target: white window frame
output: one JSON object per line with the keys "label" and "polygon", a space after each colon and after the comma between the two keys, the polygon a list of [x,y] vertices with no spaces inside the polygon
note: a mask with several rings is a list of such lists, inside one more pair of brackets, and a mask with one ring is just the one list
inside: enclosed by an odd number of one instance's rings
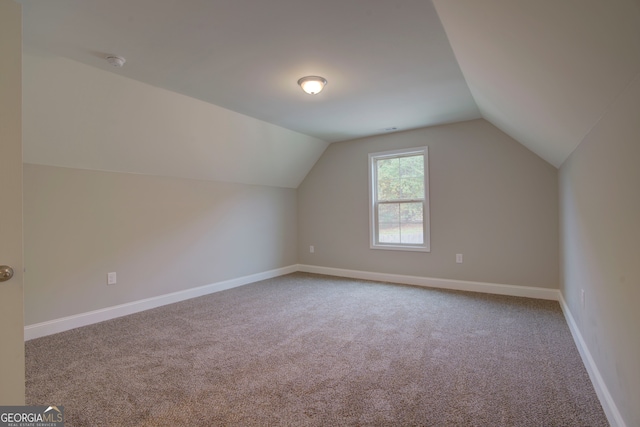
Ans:
{"label": "white window frame", "polygon": [[[371,249],[410,251],[430,252],[430,218],[429,199],[428,146],[396,150],[373,153],[369,154],[369,192],[370,246]],[[419,201],[423,201],[423,244],[391,243],[383,243],[379,242],[378,230],[377,205],[378,207],[377,193],[377,175],[376,160],[411,156],[414,155],[424,155],[424,199]]]}

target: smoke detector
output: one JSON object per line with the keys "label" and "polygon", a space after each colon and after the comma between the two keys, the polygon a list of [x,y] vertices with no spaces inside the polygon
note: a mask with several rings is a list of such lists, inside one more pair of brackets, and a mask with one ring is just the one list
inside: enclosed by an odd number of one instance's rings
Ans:
{"label": "smoke detector", "polygon": [[118,68],[123,66],[126,61],[127,60],[123,57],[119,56],[113,56],[111,55],[106,57],[107,62],[113,66]]}

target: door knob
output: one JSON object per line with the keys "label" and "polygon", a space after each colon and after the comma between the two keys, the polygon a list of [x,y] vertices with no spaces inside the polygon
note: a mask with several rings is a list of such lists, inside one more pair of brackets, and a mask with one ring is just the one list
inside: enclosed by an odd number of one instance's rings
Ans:
{"label": "door knob", "polygon": [[14,272],[12,268],[8,266],[4,265],[0,266],[0,282],[2,282],[10,280],[13,276]]}

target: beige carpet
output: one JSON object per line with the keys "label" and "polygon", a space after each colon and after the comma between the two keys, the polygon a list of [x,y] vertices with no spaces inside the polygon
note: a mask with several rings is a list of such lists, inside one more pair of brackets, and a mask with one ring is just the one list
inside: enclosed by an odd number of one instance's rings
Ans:
{"label": "beige carpet", "polygon": [[297,273],[26,342],[27,403],[64,405],[68,426],[565,426],[603,426],[608,425],[557,302],[430,289]]}

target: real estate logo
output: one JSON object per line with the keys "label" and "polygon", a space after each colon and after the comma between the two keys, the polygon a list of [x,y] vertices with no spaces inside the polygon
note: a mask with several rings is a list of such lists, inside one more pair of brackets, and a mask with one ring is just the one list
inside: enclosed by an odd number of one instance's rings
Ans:
{"label": "real estate logo", "polygon": [[0,406],[0,427],[64,427],[64,410],[63,406]]}

